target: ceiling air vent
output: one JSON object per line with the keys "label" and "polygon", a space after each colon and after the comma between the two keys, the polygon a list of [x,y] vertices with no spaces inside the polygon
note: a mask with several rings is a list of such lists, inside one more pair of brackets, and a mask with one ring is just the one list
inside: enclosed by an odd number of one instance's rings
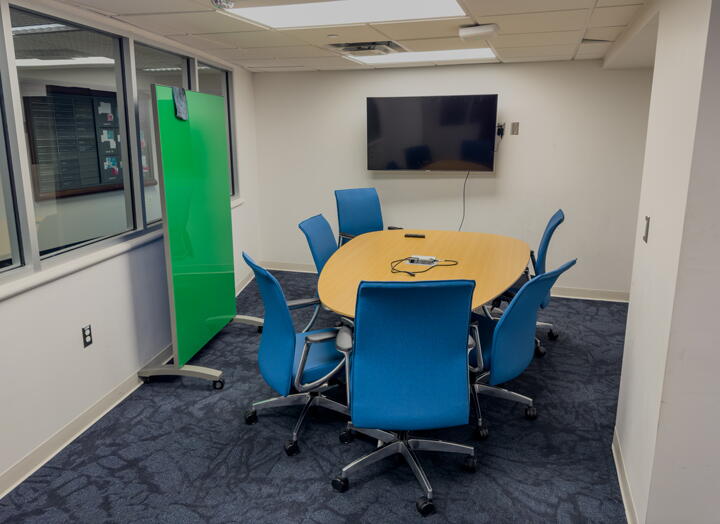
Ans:
{"label": "ceiling air vent", "polygon": [[391,41],[382,41],[378,42],[366,42],[344,43],[334,43],[329,45],[328,47],[346,54],[356,56],[363,56],[384,55],[400,51],[405,51],[399,45]]}

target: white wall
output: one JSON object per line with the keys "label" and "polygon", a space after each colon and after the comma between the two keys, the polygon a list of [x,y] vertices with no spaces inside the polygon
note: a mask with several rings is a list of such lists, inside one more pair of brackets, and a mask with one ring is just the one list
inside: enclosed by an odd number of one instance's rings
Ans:
{"label": "white wall", "polygon": [[[128,378],[133,376],[140,367],[170,344],[169,312],[162,242],[158,240],[89,268],[0,302],[0,332],[3,336],[0,354],[0,397],[2,401],[2,430],[0,434],[0,494],[11,480],[10,468]],[[239,257],[242,250],[259,251],[257,231],[258,206],[253,88],[251,74],[237,68],[234,73],[236,115],[237,161],[241,193],[246,202],[233,208],[232,213],[237,286],[246,281],[250,273]],[[93,325],[94,342],[89,350],[83,350],[80,328],[87,324]]]}
{"label": "white wall", "polygon": [[[694,0],[687,2],[662,1],[657,3],[659,18],[657,45],[638,220],[635,233],[637,240],[643,235],[645,215],[652,217],[648,244],[639,240],[636,244],[616,427],[616,438],[623,461],[633,507],[639,522],[668,522],[681,522],[647,511],[654,463],[660,450],[655,447],[663,398],[663,383],[666,373],[673,373],[667,360],[674,306],[688,190],[694,148],[710,6],[710,0]],[[696,431],[698,419],[713,415],[692,410],[692,420],[678,430],[684,433],[684,446],[694,446],[689,434]],[[666,508],[676,503],[675,495],[667,490],[662,495],[667,497],[662,507]],[[701,509],[684,506],[690,522],[705,522],[689,517]],[[664,480],[680,489],[675,473]],[[707,305],[695,302],[695,309],[702,311]],[[697,362],[701,366],[709,364],[707,360]],[[682,351],[676,357],[683,360]],[[689,477],[697,473],[688,471]]]}
{"label": "white wall", "polygon": [[465,173],[446,174],[367,172],[365,97],[499,93],[499,122],[520,121],[520,135],[506,135],[498,150],[495,175],[471,175],[467,190],[467,216],[463,229],[511,235],[537,246],[548,218],[560,207],[568,216],[553,242],[549,262],[551,267],[578,256],[580,264],[560,282],[563,287],[628,293],[651,78],[649,70],[604,71],[598,61],[583,62],[445,66],[446,67],[300,73],[263,73],[254,75],[261,188],[262,260],[275,264],[312,264],[308,249],[296,223],[320,211],[337,227],[333,189],[374,185],[379,190],[386,224],[422,228],[455,229],[460,223],[462,186]]}

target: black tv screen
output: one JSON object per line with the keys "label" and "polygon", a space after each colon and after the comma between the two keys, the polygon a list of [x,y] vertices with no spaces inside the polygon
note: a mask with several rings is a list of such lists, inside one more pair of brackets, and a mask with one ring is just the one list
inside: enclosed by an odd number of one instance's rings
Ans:
{"label": "black tv screen", "polygon": [[367,153],[369,170],[480,171],[493,171],[497,113],[497,94],[479,95],[405,97],[383,97],[367,98]]}

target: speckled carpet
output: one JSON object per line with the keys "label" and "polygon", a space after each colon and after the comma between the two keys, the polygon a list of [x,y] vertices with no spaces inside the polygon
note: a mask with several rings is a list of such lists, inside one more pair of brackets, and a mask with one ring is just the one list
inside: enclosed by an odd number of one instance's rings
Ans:
{"label": "speckled carpet", "polygon": [[[478,444],[480,466],[474,475],[460,472],[461,458],[441,453],[419,454],[434,490],[438,514],[422,520],[413,504],[422,493],[405,462],[389,459],[354,474],[349,492],[336,494],[329,483],[342,466],[374,448],[371,442],[359,439],[343,446],[337,436],[344,424],[342,417],[319,409],[312,413],[300,439],[301,454],[290,458],[282,451],[300,408],[285,408],[261,413],[258,425],[245,426],[242,415],[248,403],[274,395],[257,372],[256,354],[259,336],[253,327],[230,324],[192,362],[225,371],[226,389],[214,392],[207,381],[169,377],[142,386],[0,502],[0,522],[75,523],[107,523],[348,522],[389,523],[418,522],[529,523],[626,522],[611,451],[627,306],[617,303],[556,298],[540,318],[554,322],[562,335],[556,342],[544,341],[548,356],[535,360],[524,375],[510,384],[508,388],[534,396],[540,417],[532,422],[525,419],[521,405],[481,397],[483,413],[490,427],[490,438]],[[289,299],[314,295],[315,275],[275,271]],[[237,299],[239,313],[261,315],[262,304],[254,282]],[[432,432],[432,436],[472,443],[470,426]],[[323,313],[316,327],[332,325],[334,316]],[[296,313],[298,327],[310,312]]]}

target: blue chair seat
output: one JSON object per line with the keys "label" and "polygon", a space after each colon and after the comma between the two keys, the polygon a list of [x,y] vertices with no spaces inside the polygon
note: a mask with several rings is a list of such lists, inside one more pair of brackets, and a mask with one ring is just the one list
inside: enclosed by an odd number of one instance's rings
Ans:
{"label": "blue chair seat", "polygon": [[[312,344],[305,367],[302,382],[307,383],[314,381],[323,377],[333,370],[343,358],[342,354],[336,350],[336,345],[335,338],[327,341]],[[293,377],[297,374],[304,345],[306,335],[331,331],[333,329],[320,329],[296,334],[295,343],[295,352],[293,366]]]}
{"label": "blue chair seat", "polygon": [[[472,318],[472,322],[478,324],[481,348],[482,352],[484,368],[487,369],[491,366],[491,351],[495,326],[499,320],[494,319],[490,319],[483,315],[473,313]],[[477,366],[477,360],[476,353],[474,350],[470,355],[469,361],[472,366]]]}

